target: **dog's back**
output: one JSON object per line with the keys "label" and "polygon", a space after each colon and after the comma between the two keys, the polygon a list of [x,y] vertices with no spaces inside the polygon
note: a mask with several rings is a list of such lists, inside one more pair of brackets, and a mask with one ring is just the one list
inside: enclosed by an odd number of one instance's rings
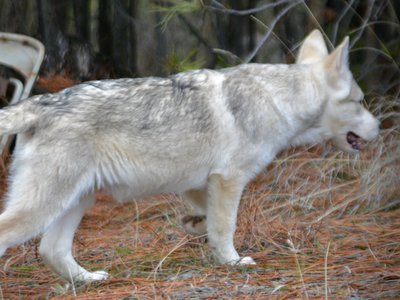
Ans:
{"label": "dog's back", "polygon": [[[4,123],[0,118],[0,132],[8,134],[20,133],[14,164],[18,164],[19,159],[26,151],[18,151],[30,144],[37,158],[42,153],[47,157],[51,151],[58,169],[68,169],[62,165],[73,163],[61,157],[80,157],[82,172],[86,172],[88,179],[93,178],[93,182],[86,184],[95,188],[109,189],[118,199],[135,197],[162,192],[181,192],[188,189],[203,186],[209,173],[223,167],[220,158],[222,152],[229,152],[234,123],[233,118],[225,112],[221,85],[222,75],[215,71],[203,70],[166,78],[126,79],[88,82],[52,95],[43,95],[34,97],[4,111]],[[38,161],[37,169],[43,161]],[[14,116],[21,116],[17,121]]]}
{"label": "dog's back", "polygon": [[[263,166],[263,161],[267,160],[287,142],[295,132],[286,129],[289,125],[300,129],[299,121],[294,119],[292,90],[285,89],[287,79],[296,87],[304,66],[273,66],[252,64],[218,71],[204,70],[187,72],[166,78],[124,79],[88,82],[52,95],[43,95],[32,98],[14,107],[10,107],[4,115],[9,116],[18,110],[23,120],[6,124],[14,130],[8,133],[22,132],[17,147],[24,148],[28,142],[33,147],[41,145],[33,151],[36,157],[53,152],[58,169],[67,169],[63,164],[72,164],[65,157],[80,157],[80,165],[88,181],[85,185],[89,187],[107,189],[119,200],[164,192],[180,192],[205,186],[209,173],[228,173],[227,169],[246,169],[248,179]],[[16,162],[20,152],[16,150]],[[3,124],[0,119],[0,132]],[[40,169],[41,160],[36,167]]]}

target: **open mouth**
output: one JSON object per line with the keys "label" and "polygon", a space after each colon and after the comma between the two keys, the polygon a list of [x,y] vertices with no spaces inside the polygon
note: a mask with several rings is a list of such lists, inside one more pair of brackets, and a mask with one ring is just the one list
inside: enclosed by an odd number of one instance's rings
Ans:
{"label": "open mouth", "polygon": [[362,138],[353,132],[351,131],[349,131],[346,136],[346,137],[348,144],[350,144],[353,149],[357,150],[361,150],[362,148],[362,142],[363,142]]}

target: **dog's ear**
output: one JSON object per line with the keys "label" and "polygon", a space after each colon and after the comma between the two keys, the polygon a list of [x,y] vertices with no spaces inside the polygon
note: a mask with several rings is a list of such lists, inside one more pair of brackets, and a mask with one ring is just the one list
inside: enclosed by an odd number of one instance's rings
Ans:
{"label": "dog's ear", "polygon": [[336,90],[340,94],[343,99],[349,95],[351,88],[353,80],[351,72],[349,68],[349,39],[347,36],[338,47],[328,56],[323,60],[323,67],[328,80],[328,84]]}
{"label": "dog's ear", "polygon": [[328,51],[323,37],[319,30],[315,29],[307,36],[300,48],[296,61],[297,64],[308,64],[315,63],[320,61],[328,55]]}
{"label": "dog's ear", "polygon": [[350,38],[346,37],[345,38],[339,46],[327,57],[326,58],[324,62],[324,67],[332,71],[341,72],[348,71],[349,69],[349,62],[348,64],[349,56],[349,39]]}

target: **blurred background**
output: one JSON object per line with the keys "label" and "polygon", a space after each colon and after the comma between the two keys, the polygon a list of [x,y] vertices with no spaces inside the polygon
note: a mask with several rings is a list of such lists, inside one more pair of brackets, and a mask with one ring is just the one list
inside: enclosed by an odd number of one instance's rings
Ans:
{"label": "blurred background", "polygon": [[205,68],[220,68],[246,62],[279,63],[291,63],[302,40],[311,30],[317,28],[324,32],[329,47],[338,44],[344,36],[349,35],[351,39],[351,67],[356,77],[368,95],[392,95],[397,97],[399,93],[400,27],[399,22],[400,0],[280,0],[276,1],[246,0],[70,0],[0,0],[0,31],[19,33],[35,37],[46,45],[46,55],[41,70],[41,79],[58,74],[74,83],[92,79],[149,76],[163,76],[190,69]]}

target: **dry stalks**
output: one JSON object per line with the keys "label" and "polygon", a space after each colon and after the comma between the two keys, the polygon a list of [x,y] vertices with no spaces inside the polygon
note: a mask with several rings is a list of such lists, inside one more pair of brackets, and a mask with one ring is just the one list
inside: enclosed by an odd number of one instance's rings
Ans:
{"label": "dry stalks", "polygon": [[[98,195],[98,204],[84,219],[75,239],[75,253],[79,261],[90,270],[105,269],[111,273],[112,278],[105,282],[82,286],[69,286],[52,274],[43,264],[37,253],[37,239],[9,251],[2,260],[0,299],[49,298],[108,299],[113,298],[142,299],[165,298],[177,299],[200,298],[282,299],[303,298],[358,297],[362,299],[395,298],[400,296],[400,228],[399,208],[400,203],[398,170],[400,158],[398,108],[390,109],[391,127],[382,130],[379,140],[372,144],[358,157],[354,158],[335,151],[330,145],[293,149],[281,154],[266,170],[251,182],[243,196],[236,237],[236,245],[242,255],[252,255],[258,263],[257,267],[239,268],[213,265],[204,239],[186,236],[178,224],[179,216],[184,209],[183,204],[173,195],[161,196],[119,206],[103,194]],[[387,119],[387,115],[381,115],[381,119]]]}

